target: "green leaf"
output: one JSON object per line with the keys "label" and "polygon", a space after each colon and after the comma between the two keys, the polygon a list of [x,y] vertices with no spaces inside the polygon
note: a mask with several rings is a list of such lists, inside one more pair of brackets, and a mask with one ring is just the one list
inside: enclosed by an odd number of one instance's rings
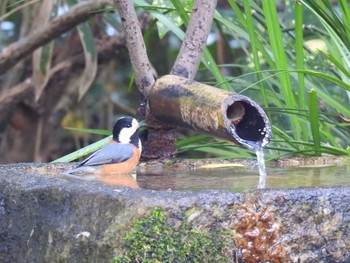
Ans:
{"label": "green leaf", "polygon": [[78,150],[60,158],[53,161],[52,162],[52,163],[69,162],[70,162],[77,159],[94,152],[100,149],[104,146],[109,142],[111,141],[112,137],[113,136],[110,136],[91,144],[90,145]]}
{"label": "green leaf", "polygon": [[[270,42],[270,47],[273,54],[277,69],[287,70],[288,66],[287,57],[284,48],[283,37],[281,32],[280,23],[278,18],[277,9],[274,1],[266,0],[262,0],[263,6],[264,15],[267,27],[267,31],[269,36]],[[283,97],[288,108],[295,108],[296,105],[290,78],[288,74],[281,74],[283,75],[278,75],[280,83],[280,87],[281,93]],[[297,140],[300,140],[300,124],[298,120],[292,115],[290,117],[291,126],[294,135]]]}
{"label": "green leaf", "polygon": [[309,93],[309,102],[310,122],[315,151],[316,155],[320,155],[321,151],[320,135],[319,128],[319,121],[318,104],[317,100],[316,91],[314,90],[310,90]]}
{"label": "green leaf", "polygon": [[[303,26],[303,9],[301,4],[299,1],[294,1],[295,34],[295,41],[296,69],[304,69],[304,53],[303,40],[304,42],[303,33],[304,35]],[[297,76],[298,88],[298,103],[299,109],[306,109],[306,95],[305,86],[304,73],[299,72]],[[308,132],[306,123],[300,123],[303,137],[306,142],[308,138]]]}
{"label": "green leaf", "polygon": [[[185,20],[187,15],[183,5],[185,5],[189,7],[191,6],[192,2],[191,0],[183,1],[185,3],[180,3],[173,0],[153,0],[152,5],[153,7],[168,8],[172,8],[172,10],[168,10],[164,9],[167,17],[176,27],[180,27],[187,20]],[[170,30],[171,29],[160,20],[158,20],[157,23],[158,33],[161,40]],[[177,6],[178,10],[180,9],[181,11],[180,16],[177,11],[175,11],[174,5],[174,1]],[[181,14],[186,14],[185,16],[181,16]]]}
{"label": "green leaf", "polygon": [[71,131],[80,132],[93,134],[100,135],[110,135],[111,133],[111,131],[107,130],[92,129],[82,128],[78,128],[66,127],[64,128]]}
{"label": "green leaf", "polygon": [[[133,0],[134,3],[145,9],[157,19],[163,23],[168,29],[180,39],[183,40],[185,35],[185,33],[170,19],[164,14],[154,9],[155,8],[143,0]],[[206,48],[203,53],[202,59],[202,63],[208,68],[215,78],[220,87],[230,90],[233,88],[229,85],[226,81],[214,59],[210,53]],[[214,17],[221,16],[217,13],[215,13]],[[184,15],[186,14],[181,14]]]}

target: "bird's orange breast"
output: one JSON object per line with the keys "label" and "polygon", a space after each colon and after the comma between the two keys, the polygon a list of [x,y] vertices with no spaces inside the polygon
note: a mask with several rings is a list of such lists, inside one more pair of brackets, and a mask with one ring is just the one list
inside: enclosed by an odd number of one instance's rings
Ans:
{"label": "bird's orange breast", "polygon": [[123,162],[119,163],[113,163],[101,165],[101,173],[106,175],[111,174],[127,174],[131,172],[137,165],[140,159],[140,152],[138,148],[134,146],[133,147],[133,156],[127,160]]}

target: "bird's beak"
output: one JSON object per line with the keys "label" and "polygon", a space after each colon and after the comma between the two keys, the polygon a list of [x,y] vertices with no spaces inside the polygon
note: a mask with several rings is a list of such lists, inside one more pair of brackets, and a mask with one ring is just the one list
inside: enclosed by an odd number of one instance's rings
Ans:
{"label": "bird's beak", "polygon": [[147,126],[146,121],[147,120],[143,120],[139,122],[138,130],[139,129],[141,129],[146,127]]}

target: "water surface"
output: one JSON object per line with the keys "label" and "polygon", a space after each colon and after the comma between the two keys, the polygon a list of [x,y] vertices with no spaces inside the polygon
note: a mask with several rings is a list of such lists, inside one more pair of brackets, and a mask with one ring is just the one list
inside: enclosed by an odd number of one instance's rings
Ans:
{"label": "water surface", "polygon": [[[222,190],[239,191],[250,190],[258,188],[259,180],[259,172],[258,167],[228,167],[230,168],[208,169],[203,169],[199,168],[191,170],[187,169],[167,169],[165,168],[160,171],[154,172],[150,171],[137,173],[137,181],[140,188],[159,190]],[[266,167],[267,176],[266,181],[266,188],[291,188],[308,187],[329,186],[350,185],[350,165],[344,166],[333,165],[329,166],[280,167]]]}

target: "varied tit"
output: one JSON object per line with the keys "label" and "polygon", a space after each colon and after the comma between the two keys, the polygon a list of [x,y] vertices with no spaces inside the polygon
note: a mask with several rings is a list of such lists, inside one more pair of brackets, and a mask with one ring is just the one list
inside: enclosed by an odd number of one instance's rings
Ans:
{"label": "varied tit", "polygon": [[142,147],[139,135],[139,124],[136,119],[126,116],[128,117],[123,117],[117,120],[113,128],[113,137],[111,142],[91,155],[80,163],[79,163],[77,168],[66,172],[67,175],[72,175],[77,173],[81,174],[82,173],[107,175],[116,174],[129,174],[137,165],[141,155]]}

